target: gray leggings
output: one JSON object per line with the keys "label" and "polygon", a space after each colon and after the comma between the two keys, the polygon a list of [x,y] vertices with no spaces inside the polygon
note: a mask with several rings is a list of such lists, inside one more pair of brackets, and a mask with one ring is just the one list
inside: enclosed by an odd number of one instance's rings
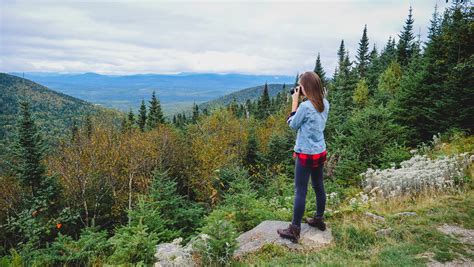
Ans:
{"label": "gray leggings", "polygon": [[306,198],[309,176],[311,175],[312,186],[316,194],[316,203],[317,209],[315,215],[318,216],[323,216],[325,208],[326,200],[326,195],[324,187],[323,178],[323,170],[324,164],[316,168],[304,167],[301,165],[298,158],[296,158],[295,167],[295,194],[292,223],[295,225],[300,226],[303,215],[304,215]]}

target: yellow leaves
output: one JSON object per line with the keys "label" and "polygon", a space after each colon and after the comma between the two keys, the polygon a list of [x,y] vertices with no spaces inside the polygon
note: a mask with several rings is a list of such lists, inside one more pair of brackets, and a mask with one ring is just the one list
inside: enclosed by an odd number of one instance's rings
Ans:
{"label": "yellow leaves", "polygon": [[158,167],[179,166],[177,153],[180,151],[179,146],[178,133],[167,126],[163,126],[143,133],[137,130],[132,133],[122,134],[111,127],[100,124],[95,126],[89,139],[84,132],[80,132],[76,142],[72,143],[66,143],[60,146],[56,154],[52,155],[47,161],[49,172],[58,174],[65,196],[72,204],[87,211],[92,211],[102,204],[104,199],[112,198],[113,207],[104,207],[115,215],[120,215],[128,205],[129,199],[133,202],[137,195],[147,193],[150,182],[151,172]]}
{"label": "yellow leaves", "polygon": [[232,113],[226,110],[214,113],[209,117],[205,118],[198,124],[189,126],[187,139],[190,147],[190,155],[193,160],[193,165],[188,174],[191,184],[198,195],[199,199],[214,202],[218,199],[216,187],[218,185],[213,178],[216,174],[213,172],[227,164],[240,162],[245,154],[245,146],[248,134],[246,121],[237,119]]}

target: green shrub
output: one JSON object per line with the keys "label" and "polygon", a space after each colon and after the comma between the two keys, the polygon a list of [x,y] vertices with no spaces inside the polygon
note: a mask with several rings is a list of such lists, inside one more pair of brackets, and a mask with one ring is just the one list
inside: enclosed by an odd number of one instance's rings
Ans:
{"label": "green shrub", "polygon": [[108,258],[108,262],[112,264],[122,264],[131,263],[135,264],[139,263],[144,264],[150,264],[154,262],[154,253],[158,238],[155,233],[151,233],[148,229],[148,227],[140,222],[138,225],[129,225],[123,226],[117,229],[114,236],[109,239],[110,244],[113,246],[113,254]]}
{"label": "green shrub", "polygon": [[201,229],[203,234],[202,239],[198,240],[194,245],[195,249],[200,252],[202,264],[205,266],[212,265],[224,265],[228,263],[237,247],[237,243],[236,239],[238,235],[234,226],[230,221],[226,219],[226,215],[224,211],[217,211],[206,218],[206,225]]}

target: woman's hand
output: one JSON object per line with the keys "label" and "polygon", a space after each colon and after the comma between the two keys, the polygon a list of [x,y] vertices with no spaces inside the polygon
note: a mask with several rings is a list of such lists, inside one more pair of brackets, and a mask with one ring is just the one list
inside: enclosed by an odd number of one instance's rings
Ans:
{"label": "woman's hand", "polygon": [[299,99],[300,94],[301,86],[299,86],[295,88],[295,91],[293,95],[292,93],[292,112],[295,112],[297,110]]}
{"label": "woman's hand", "polygon": [[295,92],[292,94],[292,98],[293,102],[298,102],[299,100],[300,93],[301,87],[302,86],[299,86],[295,88]]}

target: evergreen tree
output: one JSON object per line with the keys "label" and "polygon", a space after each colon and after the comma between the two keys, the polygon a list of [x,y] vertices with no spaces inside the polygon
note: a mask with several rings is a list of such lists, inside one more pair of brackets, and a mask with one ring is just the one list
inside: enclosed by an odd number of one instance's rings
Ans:
{"label": "evergreen tree", "polygon": [[135,123],[135,119],[134,114],[132,109],[131,108],[128,114],[128,123],[130,126],[130,127],[134,125]]}
{"label": "evergreen tree", "polygon": [[195,123],[198,121],[199,115],[199,106],[197,104],[193,103],[192,119],[192,122]]}
{"label": "evergreen tree", "polygon": [[[345,46],[344,44],[344,40],[341,41],[337,54],[338,56],[338,66],[344,65],[343,64],[346,54]],[[340,71],[340,66],[339,69]]]}
{"label": "evergreen tree", "polygon": [[414,20],[412,17],[412,8],[410,5],[409,13],[408,17],[403,28],[403,30],[399,36],[399,42],[397,48],[398,56],[398,60],[400,65],[404,66],[408,65],[413,53],[413,49],[414,41],[415,37],[413,31],[413,26]]}
{"label": "evergreen tree", "polygon": [[294,86],[294,87],[298,86],[298,83],[300,75],[298,72],[296,75]]}
{"label": "evergreen tree", "polygon": [[359,43],[359,46],[356,57],[357,59],[357,66],[359,74],[359,77],[364,78],[366,74],[367,68],[369,61],[369,41],[367,35],[367,25],[365,25],[362,37]]}
{"label": "evergreen tree", "polygon": [[141,105],[139,111],[138,117],[138,121],[137,122],[139,127],[142,132],[145,130],[145,126],[147,121],[147,111],[146,107],[145,102],[146,101],[142,100]]}
{"label": "evergreen tree", "polygon": [[381,70],[380,69],[380,61],[377,49],[375,45],[375,43],[370,53],[369,58],[369,62],[366,74],[367,82],[369,90],[369,95],[373,94],[377,86],[378,82],[378,78],[380,74]]}
{"label": "evergreen tree", "polygon": [[15,153],[18,159],[18,164],[14,168],[22,185],[29,187],[33,196],[36,197],[39,193],[45,187],[44,183],[46,179],[45,172],[45,167],[42,162],[42,161],[46,148],[30,112],[30,104],[23,100],[20,104],[20,114],[18,125],[18,139],[15,148]]}
{"label": "evergreen tree", "polygon": [[453,127],[471,131],[474,127],[472,117],[474,110],[472,103],[474,96],[474,82],[472,74],[473,63],[472,63],[474,31],[472,25],[473,12],[467,3],[455,2],[446,12],[439,29],[439,33],[430,35],[432,39],[428,40],[423,57],[414,58],[408,69],[402,78],[395,108],[398,121],[413,131],[412,139],[414,143],[430,139],[433,135]]}
{"label": "evergreen tree", "polygon": [[320,54],[318,53],[315,65],[314,71],[320,78],[323,83],[323,87],[324,86],[327,84],[327,80],[325,75],[326,75],[323,67],[321,63],[320,56]]}
{"label": "evergreen tree", "polygon": [[86,134],[89,140],[92,136],[93,130],[92,119],[90,114],[87,114],[85,118],[85,122]]}
{"label": "evergreen tree", "polygon": [[155,128],[158,124],[163,123],[164,123],[164,117],[162,112],[160,103],[156,96],[155,91],[153,91],[151,100],[150,102],[148,118],[147,122],[149,127],[151,128]]}
{"label": "evergreen tree", "polygon": [[264,89],[259,102],[258,116],[260,119],[264,119],[267,118],[270,113],[270,100],[269,96],[268,87],[267,83],[265,83]]}
{"label": "evergreen tree", "polygon": [[396,48],[395,39],[390,36],[386,44],[381,53],[379,60],[379,69],[380,71],[384,71],[394,60],[397,60],[397,52]]}
{"label": "evergreen tree", "polygon": [[77,124],[76,119],[74,119],[72,120],[71,133],[71,142],[76,142],[78,137],[79,130]]}
{"label": "evergreen tree", "polygon": [[252,126],[249,131],[249,135],[246,150],[245,162],[246,166],[250,166],[254,165],[257,161],[258,153],[257,154],[258,148],[257,138],[256,135],[255,130]]}

